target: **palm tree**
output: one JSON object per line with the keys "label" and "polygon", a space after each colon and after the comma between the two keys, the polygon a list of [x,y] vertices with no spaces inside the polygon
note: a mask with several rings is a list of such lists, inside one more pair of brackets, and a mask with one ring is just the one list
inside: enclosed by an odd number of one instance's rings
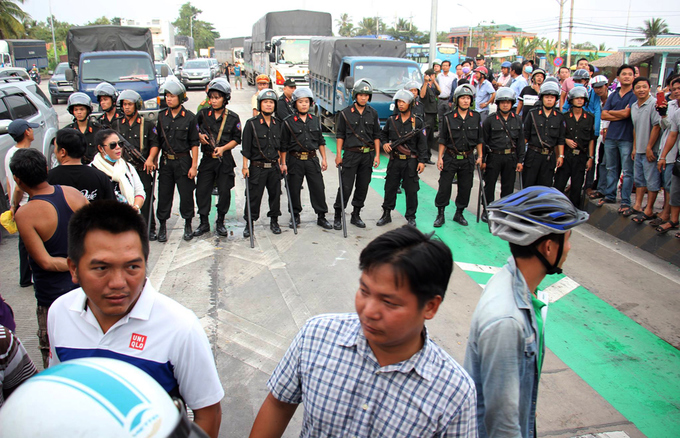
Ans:
{"label": "palm tree", "polygon": [[664,19],[658,18],[653,18],[644,21],[644,27],[638,27],[638,31],[643,34],[644,34],[644,38],[638,38],[631,40],[638,42],[643,42],[642,46],[655,46],[657,42],[657,38],[659,35],[669,33],[669,29]]}
{"label": "palm tree", "polygon": [[30,15],[23,11],[19,5],[16,2],[23,4],[25,0],[0,0],[0,39],[13,38],[19,38],[23,36],[25,30],[23,24],[24,20],[30,19]]}
{"label": "palm tree", "polygon": [[336,23],[338,26],[338,35],[345,37],[351,37],[355,32],[354,26],[351,18],[347,13],[342,13],[339,19],[336,19]]}
{"label": "palm tree", "polygon": [[599,52],[609,51],[611,49],[607,47],[606,43],[600,43],[597,49],[598,53]]}
{"label": "palm tree", "polygon": [[540,42],[540,47],[545,53],[547,65],[551,65],[555,57],[557,48],[557,41],[548,39],[544,37]]}
{"label": "palm tree", "polygon": [[[356,34],[360,36],[371,35],[375,35],[379,32],[376,31],[376,19],[373,17],[365,17],[357,23]],[[383,21],[381,19],[378,23],[380,32],[386,32],[386,27]]]}
{"label": "palm tree", "polygon": [[526,59],[533,59],[535,56],[535,52],[539,45],[540,41],[536,38],[530,39],[526,37],[514,37],[513,42],[514,42],[514,46],[517,50],[517,55],[525,58]]}

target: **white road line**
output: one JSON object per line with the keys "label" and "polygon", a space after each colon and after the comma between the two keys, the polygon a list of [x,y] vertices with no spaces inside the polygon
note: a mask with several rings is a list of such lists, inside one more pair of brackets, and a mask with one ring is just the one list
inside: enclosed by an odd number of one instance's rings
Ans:
{"label": "white road line", "polygon": [[[150,275],[149,274],[149,279],[156,290],[162,290],[162,285],[172,264],[183,236],[183,228],[177,229],[169,230],[169,240],[164,244],[159,244],[164,246],[163,250]],[[182,223],[178,221],[175,223]]]}
{"label": "white road line", "polygon": [[581,435],[573,438],[631,438],[625,432],[621,431],[613,431],[611,432],[606,432],[593,434]]}
{"label": "white road line", "polygon": [[460,268],[467,272],[474,272],[490,274],[495,274],[503,268],[498,267],[485,265],[475,264],[460,262],[455,262]]}
{"label": "white road line", "polygon": [[568,277],[564,277],[555,283],[545,288],[543,291],[548,294],[550,303],[555,302],[580,286],[581,285]]}

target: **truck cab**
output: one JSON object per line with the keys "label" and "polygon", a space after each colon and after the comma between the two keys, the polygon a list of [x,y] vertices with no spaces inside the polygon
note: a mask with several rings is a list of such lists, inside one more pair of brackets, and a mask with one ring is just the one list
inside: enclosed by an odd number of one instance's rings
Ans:
{"label": "truck cab", "polygon": [[309,82],[308,76],[309,72],[309,68],[310,36],[282,36],[273,38],[270,46],[271,50],[269,57],[270,66],[269,75],[275,90],[280,97],[283,91],[283,85],[286,80],[291,79],[295,81],[297,85],[306,86]]}

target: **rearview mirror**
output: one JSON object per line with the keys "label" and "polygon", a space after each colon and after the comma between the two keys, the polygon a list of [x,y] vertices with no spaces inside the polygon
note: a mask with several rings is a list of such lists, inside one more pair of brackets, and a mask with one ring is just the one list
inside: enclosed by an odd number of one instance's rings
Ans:
{"label": "rearview mirror", "polygon": [[346,89],[350,90],[354,88],[354,84],[355,82],[353,77],[351,76],[346,76],[344,80],[344,84]]}
{"label": "rearview mirror", "polygon": [[169,74],[169,70],[167,66],[166,65],[162,65],[161,68],[161,76],[163,77],[167,77]]}
{"label": "rearview mirror", "polygon": [[74,71],[70,68],[69,68],[65,70],[65,77],[67,81],[71,82],[75,79],[75,75]]}
{"label": "rearview mirror", "polygon": [[269,62],[276,62],[276,54],[274,53],[269,53]]}

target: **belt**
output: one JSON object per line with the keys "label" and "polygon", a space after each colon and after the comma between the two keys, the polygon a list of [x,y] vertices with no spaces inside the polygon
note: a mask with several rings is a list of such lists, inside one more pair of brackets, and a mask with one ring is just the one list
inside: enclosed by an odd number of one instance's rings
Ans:
{"label": "belt", "polygon": [[417,155],[412,153],[407,155],[408,154],[403,154],[397,151],[393,151],[392,153],[392,157],[396,159],[402,160],[406,160],[410,158],[417,158]]}
{"label": "belt", "polygon": [[491,154],[504,155],[509,155],[514,153],[515,152],[515,148],[511,148],[509,149],[491,149],[490,152]]}
{"label": "belt", "polygon": [[345,149],[351,152],[366,153],[367,153],[371,152],[372,148],[370,147],[360,146],[362,147],[352,147]]}
{"label": "belt", "polygon": [[171,154],[165,153],[164,154],[165,159],[170,160],[176,160],[182,157],[185,157],[190,155],[189,152],[184,152],[182,153]]}
{"label": "belt", "polygon": [[456,153],[453,149],[447,147],[445,150],[448,154],[452,155],[455,159],[459,160],[467,158],[473,151],[470,150]]}
{"label": "belt", "polygon": [[266,169],[273,168],[276,163],[275,161],[273,162],[268,162],[253,160],[251,160],[251,165],[255,167],[262,168]]}
{"label": "belt", "polygon": [[317,154],[315,150],[311,150],[313,151],[305,152],[300,152],[294,151],[290,152],[291,155],[296,158],[303,161],[307,160],[311,158],[315,158]]}
{"label": "belt", "polygon": [[577,156],[583,153],[584,154],[586,153],[584,152],[579,149],[578,148],[574,149],[567,147],[565,147],[565,149],[569,154],[569,152],[573,155]]}
{"label": "belt", "polygon": [[527,144],[528,149],[530,149],[540,154],[545,155],[551,155],[553,152],[552,148],[542,148],[534,146],[529,144],[528,146]]}

